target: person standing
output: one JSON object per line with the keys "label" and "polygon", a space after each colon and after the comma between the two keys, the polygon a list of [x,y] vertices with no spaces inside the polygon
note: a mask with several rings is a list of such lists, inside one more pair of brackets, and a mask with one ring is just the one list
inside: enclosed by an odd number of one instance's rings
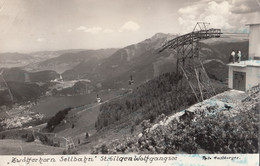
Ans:
{"label": "person standing", "polygon": [[235,52],[236,51],[232,50],[230,58],[230,62],[234,63],[235,61]]}
{"label": "person standing", "polygon": [[238,51],[237,54],[238,58],[237,56],[238,60],[238,63],[240,63],[241,59],[241,51]]}

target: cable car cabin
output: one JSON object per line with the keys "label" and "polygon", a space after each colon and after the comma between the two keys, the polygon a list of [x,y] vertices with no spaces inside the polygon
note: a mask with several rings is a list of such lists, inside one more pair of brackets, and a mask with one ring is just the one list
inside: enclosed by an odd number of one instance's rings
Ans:
{"label": "cable car cabin", "polygon": [[102,101],[98,94],[97,93],[96,101],[97,103],[101,103]]}
{"label": "cable car cabin", "polygon": [[134,83],[133,76],[132,75],[130,76],[129,85],[135,84]]}
{"label": "cable car cabin", "polygon": [[134,80],[129,80],[129,85],[132,85],[134,82]]}
{"label": "cable car cabin", "polygon": [[101,103],[101,101],[102,103],[101,98],[97,97],[96,99],[97,103]]}

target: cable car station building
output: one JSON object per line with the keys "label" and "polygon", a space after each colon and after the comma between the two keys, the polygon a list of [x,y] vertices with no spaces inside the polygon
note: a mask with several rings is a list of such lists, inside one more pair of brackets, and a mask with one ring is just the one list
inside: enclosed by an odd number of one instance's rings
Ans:
{"label": "cable car station building", "polygon": [[238,90],[242,91],[246,91],[250,89],[252,87],[260,83],[260,23],[256,24],[248,24],[250,29],[249,38],[249,59],[247,60],[228,64],[229,68],[228,85],[229,88]]}

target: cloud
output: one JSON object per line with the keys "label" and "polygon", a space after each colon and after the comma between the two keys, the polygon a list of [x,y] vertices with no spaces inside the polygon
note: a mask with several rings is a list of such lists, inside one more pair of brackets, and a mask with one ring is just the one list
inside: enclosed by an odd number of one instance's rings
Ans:
{"label": "cloud", "polygon": [[203,11],[199,16],[199,20],[200,20],[211,23],[212,27],[217,28],[221,28],[225,27],[226,28],[231,28],[235,27],[231,24],[229,19],[235,19],[231,12],[230,11],[230,4],[226,1],[219,3],[214,2],[216,1],[212,1],[207,4],[207,6],[204,13]]}
{"label": "cloud", "polygon": [[235,0],[234,2],[234,0],[230,2],[231,6],[231,12],[239,14],[242,13],[249,13],[258,12],[256,11],[260,12],[260,0]]}
{"label": "cloud", "polygon": [[120,29],[119,28],[119,32],[128,31],[137,31],[140,27],[138,24],[132,21],[127,21],[129,22],[124,23]]}
{"label": "cloud", "polygon": [[195,12],[199,9],[198,8],[197,6],[188,6],[184,8],[180,8],[178,12],[184,14],[189,14],[193,12]]}
{"label": "cloud", "polygon": [[100,27],[94,27],[90,28],[87,28],[83,31],[89,33],[96,34],[102,31],[102,28]]}
{"label": "cloud", "polygon": [[88,29],[84,26],[79,26],[81,27],[79,27],[75,29],[81,31],[79,30],[84,30]]}
{"label": "cloud", "polygon": [[76,28],[76,30],[81,31],[88,33],[96,34],[102,31],[102,28],[100,27],[90,27],[90,28],[83,26],[79,26],[81,27]]}
{"label": "cloud", "polygon": [[39,38],[38,37],[37,42],[42,42],[46,39],[42,38]]}
{"label": "cloud", "polygon": [[180,17],[178,19],[179,24],[181,25],[182,29],[183,32],[187,32],[191,31],[194,27],[196,23],[197,21],[198,23],[198,19],[200,12],[201,14],[200,8],[201,10],[202,6],[201,4],[194,4],[196,5],[189,6],[182,8],[179,9],[178,12],[180,15]]}
{"label": "cloud", "polygon": [[[256,22],[255,18],[259,15],[260,11],[260,7],[255,0],[232,0],[220,1],[200,0],[195,3],[191,3],[187,6],[179,9],[178,12],[179,16],[178,21],[182,28],[182,33],[186,33],[192,31],[197,22],[209,22],[211,28],[232,29],[240,29],[244,27],[246,23]],[[205,3],[199,3],[203,1]],[[256,7],[258,7],[258,12],[256,8]]]}
{"label": "cloud", "polygon": [[106,33],[113,33],[115,31],[111,29],[104,29],[103,32]]}
{"label": "cloud", "polygon": [[67,32],[72,32],[72,29],[68,29]]}

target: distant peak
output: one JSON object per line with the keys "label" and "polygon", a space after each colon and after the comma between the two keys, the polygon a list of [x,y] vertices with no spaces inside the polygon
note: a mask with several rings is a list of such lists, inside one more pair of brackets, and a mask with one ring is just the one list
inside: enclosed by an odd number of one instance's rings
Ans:
{"label": "distant peak", "polygon": [[156,33],[155,35],[150,38],[155,39],[164,38],[170,36],[170,34],[160,33]]}

